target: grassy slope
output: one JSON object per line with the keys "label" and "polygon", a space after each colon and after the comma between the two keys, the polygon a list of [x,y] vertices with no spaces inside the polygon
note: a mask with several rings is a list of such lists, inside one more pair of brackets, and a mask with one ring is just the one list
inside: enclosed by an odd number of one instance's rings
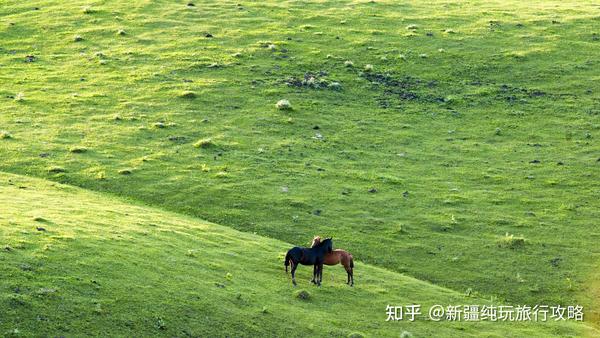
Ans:
{"label": "grassy slope", "polygon": [[[600,31],[597,9],[592,3],[566,1],[522,4],[516,1],[476,3],[364,2],[247,2],[241,10],[234,2],[203,2],[192,8],[172,1],[139,1],[135,3],[43,1],[20,3],[10,1],[0,7],[0,91],[0,129],[8,130],[14,138],[0,140],[1,170],[37,176],[129,197],[246,231],[300,244],[315,233],[334,236],[363,261],[458,290],[467,290],[520,303],[584,303],[593,315],[591,274],[598,265],[598,219],[599,176],[598,146],[598,41],[591,33]],[[323,70],[342,85],[342,91],[287,87],[285,79]],[[526,237],[526,246],[515,250],[498,248],[495,241],[507,232]],[[393,81],[368,79],[360,72],[365,64],[374,64],[374,74],[389,73]],[[282,98],[290,99],[295,108],[292,112],[275,111],[274,103]],[[206,149],[194,148],[192,143],[209,136],[217,146]],[[75,145],[89,148],[83,155],[68,152]],[[194,90],[196,99],[179,98],[183,90]],[[66,173],[48,173],[51,166],[64,167]],[[9,98],[19,92],[25,93],[22,102]],[[35,54],[37,62],[24,62],[27,54]],[[119,169],[132,169],[132,175],[119,175]],[[275,51],[262,47],[268,41],[276,45]],[[353,60],[355,68],[344,67],[344,60]],[[410,24],[417,24],[415,32],[404,28]],[[93,10],[84,12],[81,6],[90,4]],[[325,141],[313,138],[318,131]],[[154,127],[161,120],[167,128]],[[73,41],[78,33],[84,41]],[[128,34],[115,35],[120,28]]]}
{"label": "grassy slope", "polygon": [[367,332],[374,337],[396,336],[405,329],[417,336],[491,336],[506,337],[583,335],[584,325],[548,323],[539,326],[508,323],[433,323],[421,320],[414,322],[384,322],[386,304],[483,304],[488,302],[475,298],[469,298],[450,290],[358,262],[355,289],[345,285],[343,268],[327,268],[324,275],[325,284],[322,288],[308,287],[309,269],[301,267],[299,276],[300,288],[307,288],[313,297],[308,301],[296,299],[289,278],[283,271],[281,256],[289,244],[148,207],[131,205],[110,197],[51,182],[14,175],[0,174],[0,231],[3,247],[0,253],[0,335],[15,334],[42,336],[150,336],[157,335],[180,336],[262,336],[268,332],[274,336],[345,335],[351,332]]}

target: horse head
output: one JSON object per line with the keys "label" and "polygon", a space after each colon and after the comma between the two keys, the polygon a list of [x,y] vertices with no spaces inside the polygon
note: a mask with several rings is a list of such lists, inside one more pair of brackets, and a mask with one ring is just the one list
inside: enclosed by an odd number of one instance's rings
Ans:
{"label": "horse head", "polygon": [[327,251],[327,253],[331,253],[333,250],[332,238],[330,237],[331,238],[327,238],[321,242],[321,245],[325,247]]}

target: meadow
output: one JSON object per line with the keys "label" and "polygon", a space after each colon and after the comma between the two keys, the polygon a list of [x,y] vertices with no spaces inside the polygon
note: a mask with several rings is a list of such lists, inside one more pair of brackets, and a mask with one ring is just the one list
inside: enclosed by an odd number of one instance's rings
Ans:
{"label": "meadow", "polygon": [[[598,336],[599,311],[600,167],[600,99],[599,88],[600,6],[590,1],[484,1],[466,2],[370,1],[248,2],[210,1],[44,1],[27,2],[5,1],[0,4],[0,237],[2,278],[0,282],[0,333],[31,336],[134,335],[202,336],[315,335],[416,336]],[[584,305],[586,323],[515,323],[385,322],[385,305],[391,304],[461,302]],[[334,237],[334,245],[351,251],[357,261],[355,289],[345,286],[342,267],[326,267],[323,288],[309,286],[309,267],[300,267],[299,287],[294,289],[284,271],[282,254],[293,245],[304,245],[316,234]],[[298,289],[310,292],[309,302],[295,298]]]}

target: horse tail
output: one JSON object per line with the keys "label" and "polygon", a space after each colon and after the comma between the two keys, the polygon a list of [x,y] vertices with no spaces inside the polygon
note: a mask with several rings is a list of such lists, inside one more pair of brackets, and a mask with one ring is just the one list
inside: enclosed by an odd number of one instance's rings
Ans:
{"label": "horse tail", "polygon": [[353,269],[354,267],[353,258],[354,257],[350,256],[350,268]]}
{"label": "horse tail", "polygon": [[291,259],[289,251],[288,251],[285,258],[284,264],[286,273],[288,272],[288,266],[290,265],[290,261]]}

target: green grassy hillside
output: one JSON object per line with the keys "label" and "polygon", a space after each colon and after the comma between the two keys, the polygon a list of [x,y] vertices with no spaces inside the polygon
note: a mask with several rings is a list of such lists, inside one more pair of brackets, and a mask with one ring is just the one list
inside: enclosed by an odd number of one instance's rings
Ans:
{"label": "green grassy hillside", "polygon": [[[353,289],[345,285],[345,271],[339,267],[326,267],[323,287],[309,287],[309,268],[299,267],[299,288],[294,288],[283,270],[282,257],[289,244],[156,209],[128,204],[113,198],[72,187],[14,175],[0,174],[0,231],[3,241],[0,253],[0,314],[0,335],[5,336],[253,336],[345,336],[354,332],[362,332],[374,337],[397,336],[406,330],[416,337],[453,335],[503,337],[580,335],[586,332],[583,325],[546,323],[539,325],[522,325],[511,323],[433,323],[420,319],[414,322],[385,322],[386,304],[490,304],[485,300],[464,296],[456,292],[358,262],[356,270],[357,285]],[[295,297],[296,289],[308,290],[311,298],[305,301]]]}
{"label": "green grassy hillside", "polygon": [[[600,126],[599,62],[600,24],[598,5],[590,1],[474,1],[470,2],[372,1],[190,1],[81,1],[48,0],[29,2],[3,1],[0,7],[0,171],[42,178],[129,199],[137,204],[152,206],[289,243],[303,243],[315,234],[334,237],[362,262],[463,293],[520,304],[584,304],[587,321],[598,323],[599,264]],[[293,109],[277,109],[275,103],[286,98]]]}

